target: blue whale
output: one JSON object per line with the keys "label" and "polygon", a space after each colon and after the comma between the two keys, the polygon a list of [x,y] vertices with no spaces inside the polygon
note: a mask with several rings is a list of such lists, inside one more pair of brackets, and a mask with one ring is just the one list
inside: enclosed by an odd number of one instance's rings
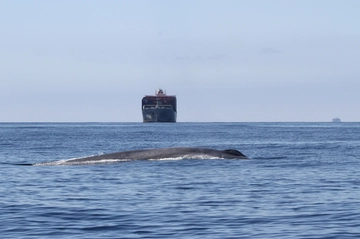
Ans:
{"label": "blue whale", "polygon": [[62,160],[44,163],[31,164],[36,166],[47,165],[74,165],[89,164],[104,163],[121,161],[144,160],[155,159],[153,160],[160,159],[183,158],[195,158],[202,159],[211,158],[234,159],[249,159],[239,151],[234,149],[219,150],[208,148],[184,147],[178,147],[174,148],[166,148],[148,149],[125,151],[80,158]]}

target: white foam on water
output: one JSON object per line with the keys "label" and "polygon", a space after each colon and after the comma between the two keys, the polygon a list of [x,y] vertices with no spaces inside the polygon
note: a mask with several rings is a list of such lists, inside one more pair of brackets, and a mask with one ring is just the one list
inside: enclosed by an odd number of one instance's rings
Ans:
{"label": "white foam on water", "polygon": [[55,161],[42,163],[36,163],[32,165],[35,166],[59,166],[78,165],[84,165],[103,164],[119,162],[124,162],[131,161],[128,159],[107,159],[95,160],[97,161],[92,160],[76,161],[76,159],[82,159],[80,158],[71,158],[73,159],[68,159]]}
{"label": "white foam on water", "polygon": [[[58,166],[79,165],[86,165],[105,164],[121,162],[135,161],[132,159],[111,159],[89,160],[84,160],[78,161],[78,159],[85,159],[82,157],[80,158],[76,158],[66,159],[48,162],[40,163],[36,163],[32,165],[35,166]],[[169,157],[157,159],[148,159],[146,160],[155,161],[165,161],[189,159],[220,159],[220,157],[210,157],[206,155],[198,154],[200,155],[192,154],[188,154],[190,155],[186,155],[177,157]]]}
{"label": "white foam on water", "polygon": [[192,159],[221,159],[218,157],[211,157],[204,155],[196,155],[190,154],[192,155],[187,155],[176,157],[171,157],[156,159],[148,159],[153,161],[160,160],[158,161],[169,160],[175,160]]}

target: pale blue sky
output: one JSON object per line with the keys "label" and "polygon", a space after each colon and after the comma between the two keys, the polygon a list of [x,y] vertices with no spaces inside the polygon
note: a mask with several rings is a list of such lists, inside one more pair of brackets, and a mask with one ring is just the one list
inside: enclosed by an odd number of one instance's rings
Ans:
{"label": "pale blue sky", "polygon": [[136,0],[120,1],[100,0],[24,1],[0,0],[0,97],[1,121],[93,121],[142,122],[141,99],[145,94],[153,94],[156,88],[161,87],[178,98],[178,122],[207,121],[248,121],[329,121],[336,116],[345,121],[360,121],[359,103],[360,99],[360,1],[356,0],[259,0],[239,1],[183,0],[179,1],[157,0]]}

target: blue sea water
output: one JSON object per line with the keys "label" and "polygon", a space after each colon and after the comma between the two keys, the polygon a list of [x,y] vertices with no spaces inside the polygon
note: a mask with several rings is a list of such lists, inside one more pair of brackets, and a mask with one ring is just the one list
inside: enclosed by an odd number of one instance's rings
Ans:
{"label": "blue sea water", "polygon": [[[0,238],[360,238],[360,123],[180,123],[160,124],[128,123],[0,123]],[[235,148],[252,159],[246,160],[216,159],[183,159],[138,161],[76,166],[21,166],[17,164],[46,162],[127,150],[177,146],[209,147],[219,149]]]}

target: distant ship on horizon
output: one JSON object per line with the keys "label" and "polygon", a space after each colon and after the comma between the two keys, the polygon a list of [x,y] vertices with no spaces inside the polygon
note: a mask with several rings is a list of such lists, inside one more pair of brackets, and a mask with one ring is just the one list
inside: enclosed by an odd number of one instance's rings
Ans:
{"label": "distant ship on horizon", "polygon": [[142,108],[143,122],[176,122],[177,114],[177,100],[175,95],[168,95],[161,89],[157,89],[154,96],[146,95],[142,99]]}
{"label": "distant ship on horizon", "polygon": [[336,117],[337,118],[333,118],[332,121],[332,122],[336,123],[341,122],[340,118]]}

